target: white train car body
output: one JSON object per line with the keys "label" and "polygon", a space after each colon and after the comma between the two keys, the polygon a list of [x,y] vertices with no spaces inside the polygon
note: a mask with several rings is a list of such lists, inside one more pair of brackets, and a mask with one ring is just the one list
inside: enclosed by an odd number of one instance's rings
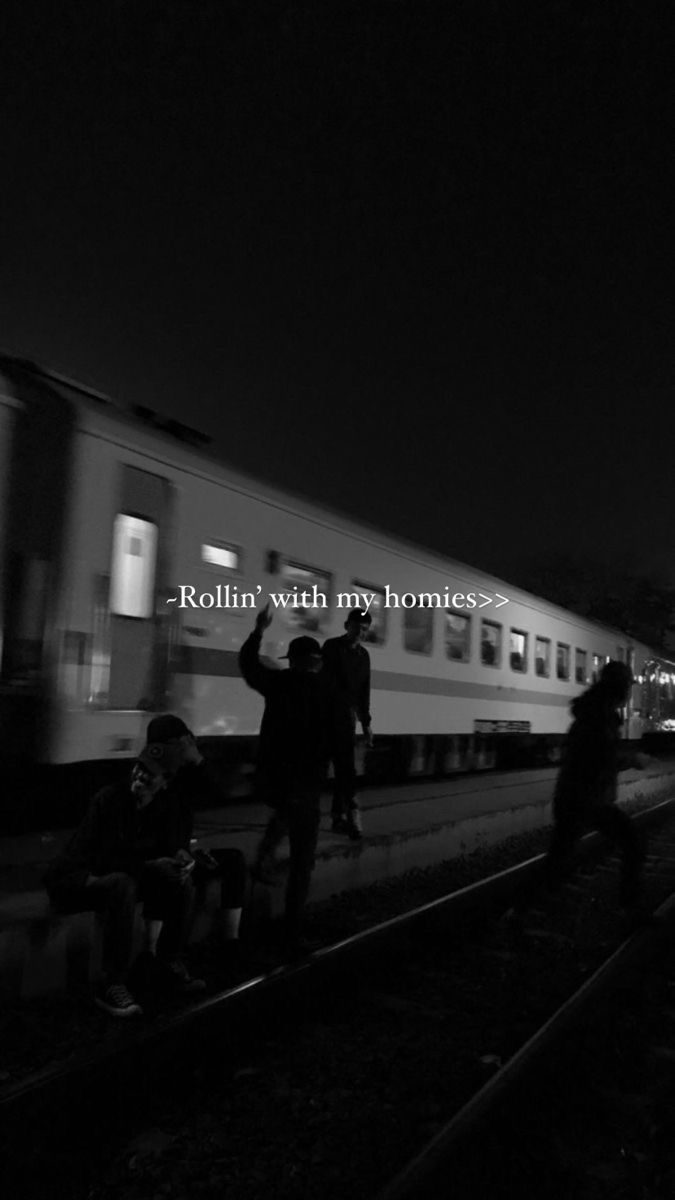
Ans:
{"label": "white train car body", "polygon": [[[278,662],[292,636],[307,630],[321,639],[342,633],[347,605],[337,606],[340,594],[372,595],[374,640],[371,644],[373,726],[377,736],[474,740],[509,734],[561,737],[569,724],[569,704],[609,658],[622,658],[642,681],[669,670],[648,648],[486,575],[245,477],[151,422],[71,383],[23,365],[5,363],[0,386],[0,453],[21,462],[11,479],[3,537],[4,596],[3,713],[7,718],[9,697],[34,697],[35,735],[27,741],[42,761],[60,765],[131,757],[137,750],[150,715],[158,711],[177,711],[197,735],[221,741],[251,742],[260,726],[261,700],[238,676],[237,654],[253,623],[252,605],[315,588],[326,604],[278,607],[262,648],[269,661]],[[637,737],[654,723],[638,681],[628,712],[627,735]]]}

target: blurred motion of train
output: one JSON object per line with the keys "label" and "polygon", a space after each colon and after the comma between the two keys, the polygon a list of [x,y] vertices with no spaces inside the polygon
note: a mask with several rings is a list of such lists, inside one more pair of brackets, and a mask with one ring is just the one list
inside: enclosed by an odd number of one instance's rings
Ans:
{"label": "blurred motion of train", "polygon": [[72,821],[93,787],[127,769],[153,713],[178,712],[199,737],[205,753],[220,764],[225,789],[232,797],[247,794],[262,703],[238,676],[237,653],[268,593],[282,598],[262,651],[276,666],[291,637],[304,630],[322,638],[342,633],[347,594],[370,596],[374,747],[364,763],[366,777],[386,779],[555,761],[569,718],[569,703],[611,657],[627,662],[637,678],[626,714],[625,734],[633,740],[675,718],[675,667],[646,646],[449,559],[241,475],[208,454],[203,435],[141,407],[127,410],[85,387],[9,355],[0,357],[0,552],[1,636],[0,701],[2,769],[7,786],[3,825],[14,829]]}

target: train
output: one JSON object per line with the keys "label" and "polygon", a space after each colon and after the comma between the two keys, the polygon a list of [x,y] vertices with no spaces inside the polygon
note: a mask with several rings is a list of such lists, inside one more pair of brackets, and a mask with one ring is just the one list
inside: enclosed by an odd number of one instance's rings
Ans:
{"label": "train", "polygon": [[221,774],[224,794],[239,798],[249,791],[262,701],[241,679],[236,658],[259,607],[269,600],[275,616],[262,645],[264,659],[280,669],[290,638],[306,631],[321,640],[342,633],[347,610],[356,603],[367,606],[372,618],[367,647],[371,656],[374,745],[361,760],[366,779],[386,779],[555,762],[569,721],[569,701],[593,680],[608,659],[620,659],[631,667],[636,682],[625,714],[624,735],[633,741],[675,722],[675,663],[615,629],[585,619],[489,575],[243,474],[216,457],[202,433],[142,406],[127,407],[55,371],[4,353],[0,357],[0,712],[3,773],[8,786],[2,824],[16,828],[69,820],[96,783],[129,769],[152,715],[170,710],[183,718]]}

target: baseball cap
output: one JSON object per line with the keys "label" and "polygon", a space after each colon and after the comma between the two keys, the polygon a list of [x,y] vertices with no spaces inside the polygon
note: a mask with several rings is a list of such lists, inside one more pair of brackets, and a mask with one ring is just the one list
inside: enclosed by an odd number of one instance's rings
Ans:
{"label": "baseball cap", "polygon": [[372,617],[365,609],[359,608],[352,608],[347,614],[345,624],[353,622],[357,622],[370,625],[372,622]]}
{"label": "baseball cap", "polygon": [[308,636],[300,636],[291,640],[288,647],[288,651],[286,655],[281,656],[282,659],[289,659],[308,656],[316,656],[321,657],[322,653],[321,646],[317,640]]}
{"label": "baseball cap", "polygon": [[147,743],[163,743],[184,737],[191,732],[183,721],[178,717],[172,714],[163,714],[152,719],[147,727],[146,738]]}
{"label": "baseball cap", "polygon": [[162,775],[168,778],[173,776],[179,768],[181,761],[180,748],[173,747],[155,742],[145,746],[137,758],[137,762],[153,775]]}

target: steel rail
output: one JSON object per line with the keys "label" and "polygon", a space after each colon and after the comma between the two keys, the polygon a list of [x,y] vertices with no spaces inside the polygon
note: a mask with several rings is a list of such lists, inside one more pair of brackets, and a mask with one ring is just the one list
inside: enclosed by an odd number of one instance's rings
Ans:
{"label": "steel rail", "polygon": [[[65,1104],[84,1103],[92,1088],[100,1089],[103,1079],[124,1072],[130,1065],[150,1071],[168,1047],[192,1046],[221,1028],[242,1028],[251,1021],[259,1024],[262,1013],[279,1011],[293,995],[311,990],[322,977],[337,972],[378,948],[414,934],[419,927],[433,923],[465,935],[464,919],[507,906],[518,884],[539,868],[544,857],[543,853],[313,952],[299,963],[282,965],[199,1001],[177,1014],[157,1018],[151,1027],[131,1031],[122,1043],[93,1053],[89,1051],[62,1065],[44,1069],[0,1090],[0,1115],[7,1123],[29,1112],[33,1121],[42,1107],[56,1113]],[[675,809],[675,799],[663,801],[632,816],[637,825],[650,825],[666,819]],[[578,849],[581,857],[596,851],[605,840],[598,833],[586,834]]]}

